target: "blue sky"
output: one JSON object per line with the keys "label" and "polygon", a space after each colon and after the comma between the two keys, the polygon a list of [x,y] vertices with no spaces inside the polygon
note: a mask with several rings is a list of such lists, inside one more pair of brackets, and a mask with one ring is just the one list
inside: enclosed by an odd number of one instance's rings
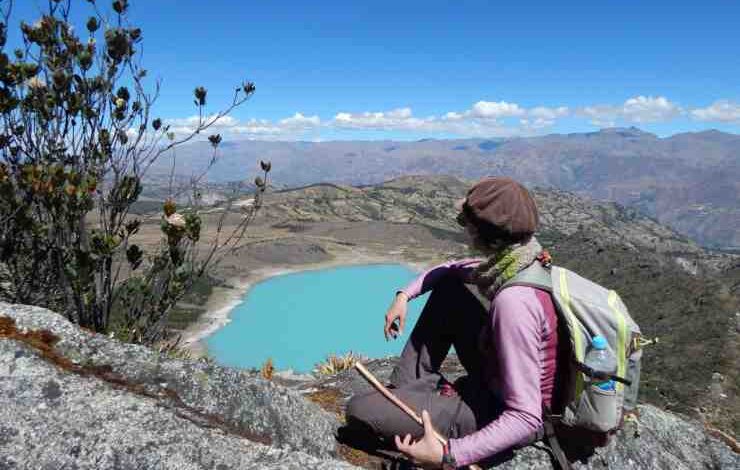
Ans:
{"label": "blue sky", "polygon": [[[707,0],[699,2],[635,1],[430,1],[323,1],[131,0],[130,21],[144,29],[144,65],[165,83],[156,111],[184,132],[193,113],[192,90],[197,85],[207,86],[212,110],[229,99],[233,86],[246,77],[257,84],[256,95],[219,128],[237,138],[295,139],[415,139],[425,137],[501,136],[590,131],[601,127],[634,125],[661,135],[712,128],[740,133],[740,31],[740,2]],[[46,0],[16,0],[14,20],[35,19]],[[87,3],[75,0],[83,12]]]}

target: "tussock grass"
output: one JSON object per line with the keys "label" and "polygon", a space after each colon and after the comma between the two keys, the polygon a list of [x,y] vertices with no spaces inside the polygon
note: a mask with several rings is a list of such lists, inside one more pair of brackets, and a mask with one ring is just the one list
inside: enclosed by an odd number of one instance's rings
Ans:
{"label": "tussock grass", "polygon": [[314,375],[325,376],[335,375],[340,372],[353,368],[356,362],[366,360],[368,359],[354,352],[350,351],[342,355],[330,354],[325,361],[316,364],[314,371]]}

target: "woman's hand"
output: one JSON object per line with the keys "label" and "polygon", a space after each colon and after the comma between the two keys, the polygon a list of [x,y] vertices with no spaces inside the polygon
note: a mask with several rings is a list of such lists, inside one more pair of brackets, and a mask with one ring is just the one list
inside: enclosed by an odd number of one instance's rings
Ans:
{"label": "woman's hand", "polygon": [[402,441],[397,434],[395,438],[397,449],[411,458],[418,464],[425,468],[440,468],[442,463],[443,453],[444,449],[442,443],[435,437],[432,422],[428,413],[425,409],[422,413],[422,419],[424,427],[424,436],[419,440],[413,443],[411,436],[407,434]]}
{"label": "woman's hand", "polygon": [[[406,318],[408,297],[402,292],[398,292],[394,301],[388,310],[385,316],[384,334],[386,341],[390,338],[394,339],[403,333]],[[396,324],[396,320],[398,320],[398,324]]]}

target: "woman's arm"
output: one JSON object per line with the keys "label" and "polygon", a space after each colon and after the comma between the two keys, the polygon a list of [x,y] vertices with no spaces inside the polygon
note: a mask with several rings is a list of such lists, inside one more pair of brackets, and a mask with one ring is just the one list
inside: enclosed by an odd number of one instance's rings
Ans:
{"label": "woman's arm", "polygon": [[401,292],[410,300],[423,294],[431,290],[439,279],[450,273],[459,276],[463,279],[467,278],[474,268],[483,260],[479,259],[470,258],[456,261],[450,261],[433,267],[420,274],[417,278],[402,289],[398,289],[397,293]]}
{"label": "woman's arm", "polygon": [[496,364],[499,391],[505,409],[499,417],[480,430],[462,438],[450,440],[450,449],[458,464],[462,466],[482,460],[521,443],[530,438],[542,425],[542,411],[541,378],[542,368],[541,347],[544,312],[533,290],[527,287],[518,286],[505,289],[493,300],[492,324],[493,360]]}
{"label": "woman's arm", "polygon": [[432,289],[436,282],[448,273],[452,273],[465,279],[470,273],[475,266],[482,261],[478,259],[465,259],[458,261],[452,261],[438,265],[424,272],[420,275],[412,282],[404,288],[397,291],[395,299],[385,315],[384,334],[386,340],[394,339],[404,332],[405,322],[408,301]]}

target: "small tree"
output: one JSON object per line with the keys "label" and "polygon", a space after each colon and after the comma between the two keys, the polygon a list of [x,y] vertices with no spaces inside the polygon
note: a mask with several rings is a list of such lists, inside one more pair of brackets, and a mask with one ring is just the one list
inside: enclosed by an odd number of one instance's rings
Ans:
{"label": "small tree", "polygon": [[[228,208],[218,222],[216,237],[204,254],[198,252],[202,224],[196,205],[179,213],[172,199],[164,203],[162,221],[163,242],[157,251],[147,254],[131,240],[140,228],[141,220],[129,216],[130,207],[139,199],[145,173],[161,156],[202,133],[249,98],[256,89],[250,81],[236,87],[231,104],[213,115],[206,114],[207,92],[202,86],[194,89],[194,101],[199,118],[192,133],[177,137],[152,111],[161,87],[158,81],[150,94],[142,83],[147,73],[140,63],[141,30],[127,22],[128,0],[113,0],[109,19],[93,0],[89,0],[90,16],[83,28],[74,29],[70,21],[70,0],[50,0],[43,16],[33,24],[21,22],[22,44],[9,55],[5,50],[12,0],[0,0],[0,111],[4,123],[0,135],[0,266],[6,279],[4,297],[11,301],[47,306],[65,314],[71,321],[103,333],[109,329],[114,306],[122,308],[122,324],[132,340],[149,343],[162,338],[167,313],[226,248],[234,248],[261,204],[270,163],[262,163],[263,176],[257,178],[255,201],[231,233],[222,233]],[[221,135],[208,137],[214,152],[210,162],[215,162]],[[197,193],[198,177],[191,182]]]}

